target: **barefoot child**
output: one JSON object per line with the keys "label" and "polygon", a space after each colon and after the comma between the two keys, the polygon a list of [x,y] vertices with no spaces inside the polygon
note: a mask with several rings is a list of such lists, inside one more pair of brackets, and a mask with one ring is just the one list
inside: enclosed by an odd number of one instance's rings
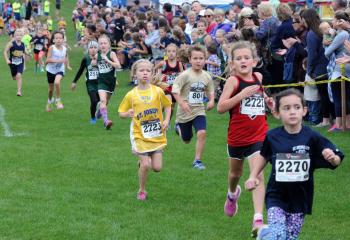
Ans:
{"label": "barefoot child", "polygon": [[[137,86],[127,93],[119,107],[119,115],[123,118],[132,118],[130,129],[130,137],[132,148],[132,152],[138,155],[139,163],[139,190],[136,198],[142,201],[146,199],[147,195],[145,187],[148,169],[151,167],[155,172],[160,172],[162,165],[162,151],[165,147],[167,143],[166,132],[170,119],[171,103],[160,88],[150,84],[153,70],[153,64],[147,60],[141,59],[132,64],[132,74],[138,79],[138,86]],[[163,121],[163,108],[165,112],[165,118]]]}
{"label": "barefoot child", "polygon": [[[214,108],[214,92],[213,83],[210,75],[203,70],[206,58],[206,52],[205,47],[194,45],[189,47],[189,59],[191,66],[190,68],[180,74],[175,80],[172,88],[172,92],[178,104],[176,119],[177,124],[176,129],[182,139],[186,144],[190,143],[192,137],[193,137],[192,129],[194,126],[197,137],[195,156],[192,166],[196,169],[203,170],[206,169],[202,162],[202,152],[203,154],[206,138],[206,122],[205,111]],[[205,95],[209,97],[209,101],[206,109],[203,101]]]}
{"label": "barefoot child", "polygon": [[[238,184],[243,170],[243,160],[247,157],[250,169],[257,157],[268,129],[265,112],[265,107],[264,92],[261,84],[262,80],[262,74],[252,71],[257,63],[257,53],[254,45],[246,41],[236,42],[232,47],[231,58],[231,75],[227,80],[222,94],[217,107],[219,113],[230,112],[230,119],[228,131],[227,150],[229,161],[228,183],[229,187],[224,208],[225,214],[230,217],[236,215],[238,207],[238,199],[240,195],[241,189]],[[263,209],[265,190],[262,172],[258,177],[261,182],[253,192],[254,213],[252,228],[252,237],[256,236],[259,227],[263,227]]]}
{"label": "barefoot child", "polygon": [[316,169],[321,168],[326,168],[335,169],[341,162],[344,156],[330,141],[310,128],[302,125],[303,116],[305,116],[307,109],[302,95],[298,90],[292,89],[287,89],[276,95],[275,113],[282,122],[283,126],[270,130],[265,139],[260,153],[253,164],[249,179],[245,183],[246,189],[251,190],[260,184],[257,176],[260,174],[268,162],[272,164],[272,169],[267,187],[265,196],[269,228],[264,228],[259,232],[259,236],[263,235],[268,236],[268,240],[287,239],[298,239],[304,220],[305,214],[311,214],[313,200],[314,178],[313,174]]}

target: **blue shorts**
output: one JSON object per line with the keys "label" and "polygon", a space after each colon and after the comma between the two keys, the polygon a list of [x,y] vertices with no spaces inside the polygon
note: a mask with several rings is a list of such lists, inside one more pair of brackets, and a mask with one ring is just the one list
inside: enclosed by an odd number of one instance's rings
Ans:
{"label": "blue shorts", "polygon": [[206,117],[203,115],[199,115],[192,120],[188,122],[182,123],[178,123],[178,124],[180,128],[180,135],[183,141],[190,141],[193,136],[192,127],[194,127],[196,132],[196,133],[201,130],[206,130]]}
{"label": "blue shorts", "polygon": [[13,64],[9,64],[10,70],[11,70],[11,74],[13,78],[19,73],[20,74],[22,74],[24,69],[24,64],[22,63],[18,65]]}
{"label": "blue shorts", "polygon": [[235,147],[227,145],[227,151],[228,157],[240,160],[243,160],[250,157],[261,150],[263,143],[261,142],[257,142],[246,146],[243,146]]}

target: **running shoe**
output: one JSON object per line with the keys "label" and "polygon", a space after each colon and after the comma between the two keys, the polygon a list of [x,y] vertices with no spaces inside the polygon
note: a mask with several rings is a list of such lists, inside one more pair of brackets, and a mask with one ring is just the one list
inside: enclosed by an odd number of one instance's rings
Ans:
{"label": "running shoe", "polygon": [[96,118],[91,118],[90,120],[90,124],[93,125],[97,124],[96,123]]}
{"label": "running shoe", "polygon": [[46,111],[49,112],[53,111],[52,110],[52,103],[47,103],[46,107]]}
{"label": "running shoe", "polygon": [[96,111],[95,114],[96,119],[100,119],[102,116],[102,114],[100,112],[100,102],[98,102],[96,107]]}
{"label": "running shoe", "polygon": [[178,123],[175,123],[174,128],[175,129],[175,133],[181,137],[180,132],[181,134],[181,130],[180,127]]}
{"label": "running shoe", "polygon": [[138,191],[137,198],[138,200],[142,201],[146,200],[147,196],[147,192],[140,191],[139,193]]}
{"label": "running shoe", "polygon": [[17,96],[20,97],[22,96],[22,93],[21,92],[17,92]]}
{"label": "running shoe", "polygon": [[329,130],[328,128],[328,132],[332,133],[333,132],[340,132],[343,130],[339,128],[338,129],[335,123]]}
{"label": "running shoe", "polygon": [[272,237],[271,233],[271,229],[267,226],[269,225],[264,225],[258,230],[256,240],[270,240]]}
{"label": "running shoe", "polygon": [[238,185],[237,184],[236,190],[234,194],[234,197],[232,198],[227,195],[227,198],[224,206],[224,210],[225,214],[229,217],[231,217],[235,216],[238,210],[238,203],[237,203],[241,193],[241,187]]}
{"label": "running shoe", "polygon": [[192,165],[194,169],[204,170],[206,168],[200,160],[196,160],[192,163],[194,164]]}
{"label": "running shoe", "polygon": [[64,107],[61,100],[58,100],[56,103],[56,108],[59,109],[63,109]]}
{"label": "running shoe", "polygon": [[264,227],[263,219],[255,219],[254,221],[253,219],[252,229],[251,236],[252,238],[256,238],[258,234],[259,229]]}
{"label": "running shoe", "polygon": [[112,127],[113,123],[111,120],[107,120],[104,124],[106,130],[108,130]]}

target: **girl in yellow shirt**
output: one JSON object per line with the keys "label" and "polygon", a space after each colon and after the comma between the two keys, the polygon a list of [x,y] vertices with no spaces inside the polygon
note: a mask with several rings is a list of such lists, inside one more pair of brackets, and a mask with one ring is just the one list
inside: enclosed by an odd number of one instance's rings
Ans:
{"label": "girl in yellow shirt", "polygon": [[[154,171],[159,172],[162,166],[162,151],[167,144],[166,133],[170,120],[171,106],[171,102],[165,95],[162,89],[149,83],[153,72],[153,64],[147,60],[141,58],[132,65],[132,74],[138,79],[138,86],[127,93],[120,105],[118,111],[121,118],[132,118],[130,129],[130,139],[133,153],[138,154],[139,164],[139,183],[140,187],[136,198],[142,201],[146,199],[147,193],[145,190],[145,186],[148,169],[151,167]],[[165,119],[163,119],[163,115],[162,108],[165,112]]]}

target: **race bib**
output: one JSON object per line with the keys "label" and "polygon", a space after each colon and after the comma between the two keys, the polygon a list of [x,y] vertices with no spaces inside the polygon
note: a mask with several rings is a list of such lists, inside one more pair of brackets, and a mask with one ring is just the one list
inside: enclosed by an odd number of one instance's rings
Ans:
{"label": "race bib", "polygon": [[99,65],[98,63],[98,68],[100,73],[107,73],[113,70],[112,69],[112,68],[110,64],[106,63],[100,63]]}
{"label": "race bib", "polygon": [[240,110],[241,114],[252,115],[265,115],[265,102],[263,97],[261,96],[256,95],[242,99],[241,104],[241,108]]}
{"label": "race bib", "polygon": [[36,44],[34,49],[40,51],[43,49],[43,45],[41,44]]}
{"label": "race bib", "polygon": [[167,75],[167,84],[171,86],[172,86],[176,77],[176,75]]}
{"label": "race bib", "polygon": [[154,138],[159,137],[163,135],[162,128],[159,118],[154,120],[144,121],[141,122],[142,133],[144,138]]}
{"label": "race bib", "polygon": [[276,182],[303,182],[309,180],[310,159],[309,154],[299,154],[293,153],[289,154],[283,153],[278,153],[276,156],[275,168],[276,174]]}
{"label": "race bib", "polygon": [[99,72],[100,71],[94,70],[89,70],[88,73],[88,80],[96,80],[98,76]]}
{"label": "race bib", "polygon": [[190,91],[189,94],[189,103],[192,104],[201,104],[203,103],[204,93],[203,91]]}
{"label": "race bib", "polygon": [[22,57],[13,57],[11,61],[13,65],[18,65],[22,64],[22,61],[23,63]]}

